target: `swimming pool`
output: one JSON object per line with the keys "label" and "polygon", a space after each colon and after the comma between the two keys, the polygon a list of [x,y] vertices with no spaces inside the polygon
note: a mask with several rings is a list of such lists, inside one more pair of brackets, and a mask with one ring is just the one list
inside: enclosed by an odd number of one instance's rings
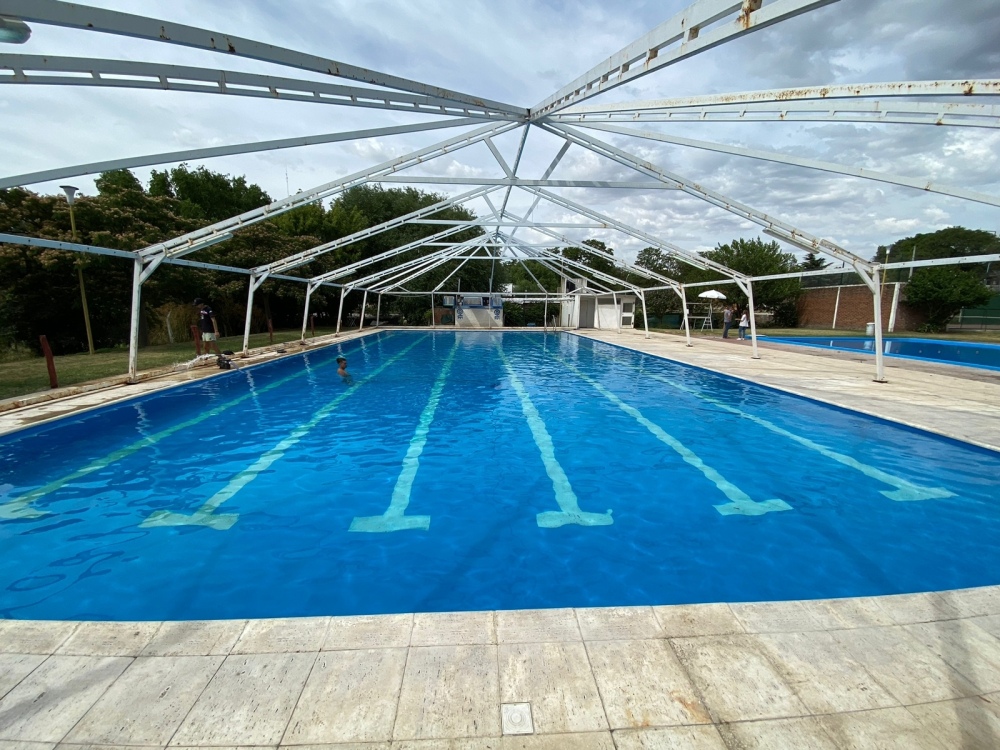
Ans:
{"label": "swimming pool", "polygon": [[[891,339],[885,338],[883,342],[883,353],[889,356],[948,363],[995,370],[1000,370],[1000,345],[971,342],[945,341],[930,339],[908,338]],[[829,337],[806,336],[802,337],[765,337],[767,341],[811,346],[846,351],[859,351],[874,353],[874,339],[861,337]]]}
{"label": "swimming pool", "polygon": [[[0,616],[20,618],[161,620],[766,600],[884,594],[1000,583],[1000,454],[571,334],[531,332],[380,332],[365,338],[201,381],[0,437]],[[355,384],[346,386],[336,374],[335,356],[346,354]]]}

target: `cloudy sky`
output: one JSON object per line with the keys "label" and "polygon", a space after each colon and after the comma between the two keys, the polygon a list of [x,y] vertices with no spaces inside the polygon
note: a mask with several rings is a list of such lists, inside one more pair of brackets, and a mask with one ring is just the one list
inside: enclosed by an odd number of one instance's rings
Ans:
{"label": "cloudy sky", "polygon": [[[528,108],[688,5],[691,0],[664,0],[619,4],[592,1],[362,0],[88,0],[88,4],[209,28]],[[714,49],[590,100],[587,104],[834,83],[1000,77],[1000,3],[995,0],[843,0]],[[178,92],[0,85],[0,174],[9,175],[93,161],[185,149],[411,123],[430,118],[386,111]],[[1000,231],[1000,208],[849,177],[588,131],[648,160],[869,258],[879,244],[952,225]],[[906,125],[795,123],[739,124],[675,123],[642,127],[675,135],[781,152],[889,172],[1000,195],[1000,130]],[[203,163],[213,170],[246,175],[277,199],[423,147],[459,132],[447,130],[209,160]],[[757,237],[759,228],[678,192],[595,191],[561,190],[573,199],[688,249],[704,250],[737,237]],[[322,76],[229,56],[114,36],[36,25],[27,45],[0,47],[2,53],[43,54],[159,62],[323,80]],[[574,146],[553,175],[553,179],[647,179]],[[419,171],[424,174],[503,176],[484,145],[428,162]],[[519,175],[539,178],[561,143],[533,128]],[[630,258],[644,245],[616,233],[566,230],[575,237],[597,236]],[[520,134],[501,137],[497,143],[511,161]],[[566,222],[572,218],[555,207],[540,210],[537,217]],[[72,178],[86,192],[93,192],[92,178]],[[30,186],[41,192],[57,192],[55,183]],[[510,203],[515,212],[531,202],[525,196]]]}

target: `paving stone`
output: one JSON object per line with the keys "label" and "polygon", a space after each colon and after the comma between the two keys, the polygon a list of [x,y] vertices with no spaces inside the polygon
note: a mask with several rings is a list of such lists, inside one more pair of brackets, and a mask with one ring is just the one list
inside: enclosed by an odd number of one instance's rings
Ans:
{"label": "paving stone", "polygon": [[771,660],[811,713],[830,713],[898,706],[899,702],[882,688],[830,633],[822,632],[805,633],[781,633],[760,635],[759,640],[767,650]]}
{"label": "paving stone", "polygon": [[662,639],[638,641],[595,641],[587,644],[587,649],[610,727],[614,729],[687,724],[710,723],[712,718],[699,699],[695,689],[667,641]]}
{"label": "paving stone", "polygon": [[0,701],[0,739],[46,742],[59,742],[128,666],[132,659],[121,657],[52,656],[25,678]]}
{"label": "paving stone", "polygon": [[78,623],[74,622],[18,620],[0,619],[0,653],[29,654],[49,655],[55,652],[77,627]]}
{"label": "paving stone", "polygon": [[422,613],[414,615],[413,629],[411,634],[410,645],[415,646],[495,644],[496,638],[493,612],[464,612]]}
{"label": "paving stone", "polygon": [[81,622],[61,646],[56,653],[68,655],[97,656],[136,656],[140,654],[153,637],[161,624],[157,622]]}
{"label": "paving stone", "polygon": [[425,739],[460,737],[500,737],[500,722],[497,647],[489,645],[410,647],[398,705],[394,733],[394,740]]}
{"label": "paving stone", "polygon": [[914,716],[924,729],[946,747],[967,750],[992,750],[1000,746],[1000,696],[985,696],[951,701],[923,704],[907,707],[908,712]]}
{"label": "paving stone", "polygon": [[498,643],[553,642],[580,641],[581,636],[574,609],[544,609],[535,610],[498,611],[496,614]]}
{"label": "paving stone", "polygon": [[281,743],[295,745],[333,743],[387,741],[391,739],[396,710],[407,654],[406,648],[371,650],[346,650],[321,653],[317,659]]}
{"label": "paving stone", "polygon": [[870,628],[836,631],[832,633],[834,639],[845,647],[853,658],[857,661],[894,697],[904,705],[960,698],[978,694],[976,687],[920,643],[901,626],[879,628]]}
{"label": "paving stone", "polygon": [[961,616],[957,609],[953,606],[940,593],[923,593],[880,597],[877,600],[878,606],[890,616],[898,624],[902,625],[941,620],[954,619]]}
{"label": "paving stone", "polygon": [[267,654],[233,655],[227,657],[170,742],[174,746],[276,745],[281,739],[317,654]]}
{"label": "paving stone", "polygon": [[400,614],[398,615],[385,615],[338,617],[332,617],[322,650],[361,649],[406,647],[410,645],[410,636],[413,624],[413,614]]}
{"label": "paving stone", "polygon": [[630,730],[615,730],[614,735],[617,750],[726,750],[726,746],[716,727],[710,726],[688,726],[665,728]]}
{"label": "paving stone", "polygon": [[969,618],[968,621],[995,637],[1000,639],[1000,615],[990,615],[978,617]]}
{"label": "paving stone", "polygon": [[874,747],[880,750],[955,750],[944,745],[925,730],[921,723],[905,708],[891,708],[869,711],[821,716],[819,721],[838,747],[847,750],[867,750]]}
{"label": "paving stone", "polygon": [[876,597],[863,598],[815,600],[803,602],[803,605],[813,618],[820,623],[823,628],[828,630],[864,627],[887,626],[895,624],[894,620],[879,606]]}
{"label": "paving stone", "polygon": [[748,633],[792,632],[799,632],[823,630],[824,626],[801,601],[787,601],[783,602],[739,603],[730,605],[732,611]]}
{"label": "paving stone", "polygon": [[563,643],[536,643],[501,645],[499,651],[500,703],[530,703],[535,734],[606,731],[608,726],[586,650],[582,642]]}
{"label": "paving stone", "polygon": [[58,746],[54,743],[49,743],[25,741],[18,741],[0,740],[0,750],[52,750]]}
{"label": "paving stone", "polygon": [[941,598],[962,617],[971,617],[987,615],[1000,615],[1000,586],[987,586],[981,587],[940,592]]}
{"label": "paving stone", "polygon": [[502,738],[501,750],[616,750],[610,731],[599,732],[522,736],[506,736]]}
{"label": "paving stone", "polygon": [[497,737],[489,738],[463,738],[395,741],[391,743],[392,750],[502,750],[502,739]]}
{"label": "paving stone", "polygon": [[656,606],[653,611],[665,637],[671,638],[676,637],[732,634],[744,632],[743,627],[727,604],[699,604],[691,605]]}
{"label": "paving stone", "polygon": [[658,638],[663,637],[663,632],[655,616],[651,607],[616,607],[612,608],[596,608],[576,609],[581,635],[585,641],[606,640],[632,640]]}
{"label": "paving stone", "polygon": [[971,620],[953,620],[942,622],[921,624],[906,626],[906,631],[937,656],[972,683],[983,693],[1000,691],[1000,640],[978,627]]}
{"label": "paving stone", "polygon": [[701,693],[708,708],[723,722],[799,716],[809,713],[766,655],[765,649],[753,635],[733,635],[675,639],[671,641],[682,664]]}
{"label": "paving stone", "polygon": [[0,699],[14,688],[47,658],[44,654],[8,654],[0,653]]}
{"label": "paving stone", "polygon": [[141,657],[136,659],[87,713],[65,738],[64,742],[75,744],[140,745],[165,746],[223,661],[223,656],[183,656],[179,657]]}
{"label": "paving stone", "polygon": [[330,618],[324,617],[308,617],[306,618],[283,618],[256,620],[249,620],[232,650],[232,654],[310,652],[318,652],[326,639]]}
{"label": "paving stone", "polygon": [[163,622],[151,641],[142,651],[142,656],[193,656],[228,655],[243,632],[246,622],[241,620],[220,620],[218,621],[189,621]]}
{"label": "paving stone", "polygon": [[729,747],[745,750],[776,750],[780,749],[799,750],[837,750],[837,746],[826,732],[818,718],[812,717],[745,722],[721,725],[719,731]]}

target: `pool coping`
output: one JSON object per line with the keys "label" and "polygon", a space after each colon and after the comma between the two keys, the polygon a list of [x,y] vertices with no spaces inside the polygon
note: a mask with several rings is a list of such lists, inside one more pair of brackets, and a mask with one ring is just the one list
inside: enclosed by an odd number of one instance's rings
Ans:
{"label": "pool coping", "polygon": [[[973,735],[1000,745],[1000,585],[935,592],[822,600],[238,620],[121,622],[0,620],[0,744],[37,742],[36,750],[88,745],[159,747],[278,746],[326,745],[330,748],[451,748],[460,739],[463,750],[498,748],[638,748],[654,742],[690,742],[692,747],[725,748],[755,739],[768,747],[833,747],[876,742],[878,737],[910,737],[914,747],[955,747]],[[530,744],[502,735],[501,703],[530,702],[535,731]],[[796,396],[823,400],[770,384],[756,383]],[[692,365],[742,380],[757,381],[701,365]]]}

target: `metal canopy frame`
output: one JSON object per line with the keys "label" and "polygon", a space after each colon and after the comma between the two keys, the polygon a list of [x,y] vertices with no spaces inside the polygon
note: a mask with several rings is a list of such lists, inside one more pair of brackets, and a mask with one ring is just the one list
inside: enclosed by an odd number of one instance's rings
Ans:
{"label": "metal canopy frame", "polygon": [[[450,128],[464,128],[461,134],[231,218],[135,252],[0,234],[0,242],[129,258],[134,262],[129,377],[137,376],[138,326],[142,284],[164,263],[245,274],[250,277],[243,350],[247,352],[254,292],[268,279],[306,283],[303,339],[312,292],[323,286],[341,289],[340,307],[350,289],[382,296],[436,295],[461,267],[472,261],[505,261],[522,265],[540,291],[507,295],[515,300],[564,301],[582,293],[604,295],[633,292],[645,306],[647,291],[672,290],[681,298],[689,346],[686,288],[693,287],[627,262],[557,231],[601,230],[640,240],[681,262],[715,272],[748,294],[754,358],[758,356],[753,311],[753,282],[778,276],[751,278],[553,191],[576,188],[640,191],[678,190],[762,227],[764,233],[798,249],[826,254],[850,266],[874,294],[876,381],[883,381],[880,271],[884,268],[915,267],[928,262],[878,264],[862,258],[833,243],[593,136],[594,131],[857,177],[1000,207],[1000,198],[960,187],[795,156],[623,127],[624,123],[801,122],[858,122],[1000,129],[1000,104],[971,102],[970,98],[1000,96],[1000,80],[899,82],[798,88],[604,104],[583,104],[602,93],[760,29],[839,1],[829,0],[699,0],[529,109],[223,33],[148,17],[51,0],[0,0],[0,17],[194,48],[352,81],[352,85],[204,67],[88,58],[0,54],[0,84],[166,90],[403,112],[422,118],[409,124],[139,156],[0,177],[0,189],[110,170]],[[183,258],[226,239],[242,228],[367,183],[463,185],[472,189],[389,221],[259,267],[242,269]],[[406,224],[437,225],[441,230],[366,259],[315,275],[286,275],[331,252]],[[569,148],[584,149],[640,174],[640,179],[606,181],[551,178]],[[450,177],[408,172],[473,146],[488,149],[501,173],[495,177]],[[521,177],[522,157],[532,127],[558,140],[558,151],[539,180]],[[568,295],[547,291],[527,265],[529,260],[567,280],[570,272],[587,275],[594,287]],[[450,261],[460,264],[430,291],[409,289],[430,271]],[[480,217],[469,221],[442,220],[437,214],[454,206],[486,207]],[[574,248],[608,262],[610,270],[599,270],[564,255],[559,248]],[[515,157],[508,161],[495,138],[520,129]],[[530,207],[519,216],[507,207],[515,189],[531,198]],[[534,213],[542,204],[572,219],[540,220]],[[449,238],[470,228],[479,232],[473,239],[455,243]],[[933,264],[971,262],[957,258],[937,260]]]}

